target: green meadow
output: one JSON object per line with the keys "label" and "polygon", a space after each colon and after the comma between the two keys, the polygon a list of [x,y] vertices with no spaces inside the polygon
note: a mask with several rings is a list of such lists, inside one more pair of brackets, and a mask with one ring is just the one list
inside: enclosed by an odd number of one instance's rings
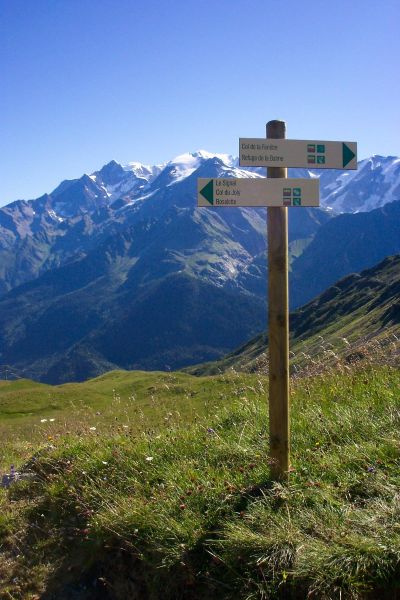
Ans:
{"label": "green meadow", "polygon": [[292,465],[288,484],[270,481],[268,443],[267,378],[259,374],[227,373],[203,378],[181,373],[112,372],[88,382],[54,387],[26,381],[1,383],[0,398],[3,472],[12,461],[31,476],[0,491],[0,599],[167,599],[350,598],[354,599],[397,598],[400,574],[399,473],[400,378],[399,369],[365,362],[322,370],[320,374],[295,378],[291,382],[291,419]]}
{"label": "green meadow", "polygon": [[37,449],[55,442],[62,437],[73,435],[83,436],[90,435],[96,437],[121,433],[135,436],[146,430],[162,431],[172,424],[190,423],[215,412],[241,393],[240,388],[246,385],[247,393],[252,399],[265,388],[266,382],[260,377],[256,379],[251,376],[230,374],[211,378],[207,377],[199,378],[182,373],[113,371],[83,383],[72,383],[56,386],[47,385],[28,380],[0,381],[0,432],[2,443],[0,450],[0,468],[4,472],[14,463],[19,464],[30,457]]}

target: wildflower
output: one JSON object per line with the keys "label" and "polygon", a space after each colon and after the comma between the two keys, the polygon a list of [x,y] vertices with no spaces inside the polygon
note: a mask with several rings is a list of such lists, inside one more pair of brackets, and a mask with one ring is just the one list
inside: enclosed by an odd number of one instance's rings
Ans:
{"label": "wildflower", "polygon": [[153,461],[153,458],[155,457],[149,456],[144,459],[149,462]]}
{"label": "wildflower", "polygon": [[207,431],[209,434],[215,434],[215,430],[212,428],[208,428]]}
{"label": "wildflower", "polygon": [[106,461],[102,461],[102,464],[106,465],[109,463]]}
{"label": "wildflower", "polygon": [[90,427],[89,429],[92,431],[96,431],[96,427]]}
{"label": "wildflower", "polygon": [[44,418],[39,421],[42,423],[47,422],[47,420],[48,419]]}
{"label": "wildflower", "polygon": [[53,418],[49,419],[50,422],[54,422],[55,420],[55,418]]}

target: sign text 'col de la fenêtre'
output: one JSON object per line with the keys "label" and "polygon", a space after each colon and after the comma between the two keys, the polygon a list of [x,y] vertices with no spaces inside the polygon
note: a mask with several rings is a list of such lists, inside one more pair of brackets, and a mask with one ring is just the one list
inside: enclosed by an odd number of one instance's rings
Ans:
{"label": "sign text 'col de la fen\u00eatre'", "polygon": [[198,206],[223,206],[254,207],[269,206],[273,207],[292,206],[319,206],[319,179],[302,179],[298,178],[288,179],[240,178],[198,178]]}
{"label": "sign text 'col de la fen\u00eatre'", "polygon": [[255,138],[239,138],[239,166],[296,167],[315,169],[338,169],[353,170],[357,169],[357,142],[325,141]]}

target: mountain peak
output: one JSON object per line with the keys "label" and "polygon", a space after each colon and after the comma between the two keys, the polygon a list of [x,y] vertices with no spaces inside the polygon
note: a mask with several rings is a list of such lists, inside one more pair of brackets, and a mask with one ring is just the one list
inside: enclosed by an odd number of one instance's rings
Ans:
{"label": "mountain peak", "polygon": [[202,149],[200,149],[193,152],[188,152],[177,156],[168,163],[168,165],[175,164],[193,166],[197,165],[197,168],[203,160],[208,160],[213,158],[217,158],[229,166],[233,166],[235,160],[233,156],[228,154],[216,153],[212,153]]}
{"label": "mountain peak", "polygon": [[115,160],[111,160],[110,162],[103,166],[101,170],[92,174],[92,179],[97,180],[97,177],[99,177],[102,183],[109,184],[114,185],[112,184],[118,183],[125,174],[123,167]]}
{"label": "mountain peak", "polygon": [[165,164],[153,165],[147,165],[137,161],[132,161],[123,166],[124,171],[127,173],[133,173],[137,177],[145,179],[149,182],[157,176],[162,170],[165,166]]}
{"label": "mountain peak", "polygon": [[178,182],[190,176],[195,171],[204,164],[205,161],[212,159],[217,159],[224,163],[224,165],[229,167],[233,166],[235,160],[232,156],[227,154],[211,153],[205,150],[196,150],[198,151],[184,153],[176,157],[167,163],[166,168],[173,183]]}

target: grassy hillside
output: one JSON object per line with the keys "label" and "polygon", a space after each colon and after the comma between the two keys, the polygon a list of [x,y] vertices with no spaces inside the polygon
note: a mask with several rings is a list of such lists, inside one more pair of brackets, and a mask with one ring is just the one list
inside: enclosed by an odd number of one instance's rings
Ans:
{"label": "grassy hillside", "polygon": [[[321,364],[321,360],[335,362],[338,357],[347,357],[348,361],[374,351],[374,347],[386,347],[388,353],[400,354],[400,255],[389,257],[373,268],[344,278],[315,299],[290,315],[290,345],[292,353],[292,365],[293,371],[306,368],[315,363]],[[248,371],[267,369],[267,355],[268,335],[261,334],[221,360],[210,363],[188,368],[187,372],[198,375],[213,374],[232,368]]]}
{"label": "grassy hillside", "polygon": [[400,582],[399,486],[400,412],[399,396],[400,372],[392,368],[358,364],[343,372],[331,370],[318,377],[292,380],[292,466],[289,484],[281,485],[269,480],[266,379],[258,374],[232,373],[215,377],[193,377],[183,374],[114,372],[83,384],[52,387],[23,382],[3,383],[0,389],[2,426],[8,429],[9,455],[23,456],[22,440],[28,440],[37,453],[23,467],[33,478],[0,491],[0,599],[106,600],[147,599],[176,600],[286,598],[394,598]]}
{"label": "grassy hillside", "polygon": [[[37,448],[55,441],[66,435],[108,435],[111,431],[129,434],[139,434],[146,429],[162,429],[182,420],[190,422],[199,417],[213,413],[237,395],[236,377],[203,378],[199,379],[184,373],[113,371],[86,382],[52,386],[27,380],[9,381],[0,381],[0,437],[2,441],[0,449],[0,472],[6,472],[12,464],[26,460]],[[254,380],[250,376],[240,376],[244,386]],[[251,397],[257,392],[254,388]]]}

